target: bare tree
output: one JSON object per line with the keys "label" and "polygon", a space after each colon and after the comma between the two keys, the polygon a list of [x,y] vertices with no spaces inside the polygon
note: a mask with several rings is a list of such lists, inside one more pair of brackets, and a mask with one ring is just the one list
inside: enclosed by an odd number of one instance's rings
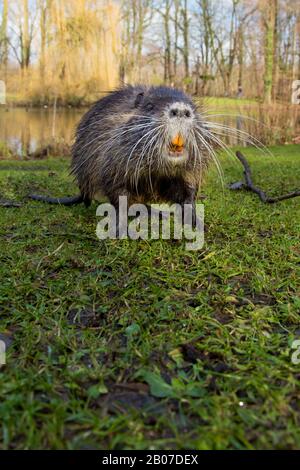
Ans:
{"label": "bare tree", "polygon": [[171,30],[171,12],[173,4],[173,0],[165,0],[159,3],[155,8],[156,12],[162,17],[163,29],[163,53],[164,75],[164,83],[170,84],[172,80],[172,53]]}
{"label": "bare tree", "polygon": [[46,62],[46,55],[47,39],[48,31],[49,15],[51,7],[51,0],[39,0],[38,7],[39,5],[40,27],[40,58],[39,62],[40,68],[40,77],[43,88],[45,84]]}
{"label": "bare tree", "polygon": [[5,73],[7,69],[8,57],[8,0],[3,0],[2,20],[0,30],[0,59],[4,66],[4,67]]}
{"label": "bare tree", "polygon": [[287,99],[291,80],[298,78],[300,73],[300,5],[298,0],[196,0],[123,0],[73,0],[0,0],[2,17],[0,21],[0,60],[2,71],[15,65],[16,60],[20,67],[20,80],[26,78],[27,87],[21,87],[44,98],[47,93],[51,102],[57,93],[80,100],[99,88],[106,89],[116,86],[116,82],[126,83],[142,81],[181,86],[202,94],[264,97],[266,104],[275,98]]}
{"label": "bare tree", "polygon": [[174,77],[176,77],[177,73],[178,57],[179,43],[178,45],[179,39],[179,29],[178,24],[179,20],[180,8],[180,0],[174,0],[174,41],[173,62],[173,67]]}
{"label": "bare tree", "polygon": [[28,0],[23,0],[23,28],[21,31],[21,67],[25,69],[27,69],[29,65],[30,61],[31,45],[31,39],[29,29],[30,29],[29,22],[29,5]]}
{"label": "bare tree", "polygon": [[276,20],[277,0],[261,0],[260,6],[262,14],[262,18],[264,33],[264,78],[263,76],[264,86],[263,99],[265,103],[269,104],[272,99],[273,78],[274,78],[273,72],[274,62],[275,36]]}
{"label": "bare tree", "polygon": [[29,0],[22,0],[22,3],[17,2],[11,5],[16,8],[11,8],[12,26],[12,36],[9,40],[9,43],[14,54],[23,72],[25,72],[29,67],[31,59],[33,35],[34,35],[34,25],[37,12],[34,9],[34,16],[30,22],[29,7]]}
{"label": "bare tree", "polygon": [[[227,96],[230,92],[231,78],[234,64],[237,53],[238,32],[237,23],[237,7],[240,0],[232,0],[232,6],[230,14],[229,31],[225,32],[221,25],[215,24],[215,15],[209,0],[199,0],[200,14],[204,26],[205,38],[207,44],[206,49],[210,50],[218,71],[222,79],[224,91]],[[228,42],[224,41],[224,35],[226,35]],[[206,60],[209,58],[206,54]]]}
{"label": "bare tree", "polygon": [[237,36],[236,43],[237,51],[238,73],[238,81],[237,86],[238,96],[242,96],[243,92],[243,78],[245,58],[245,49],[244,45],[245,41],[245,30],[247,26],[248,20],[253,17],[253,16],[257,10],[257,5],[255,5],[250,9],[247,10],[247,6],[241,5],[241,7],[237,15],[237,33],[236,31]]}
{"label": "bare tree", "polygon": [[140,81],[141,75],[145,32],[151,23],[153,12],[153,0],[131,0],[129,1],[123,0],[122,5],[122,16],[124,23],[124,27],[122,41],[122,48],[120,72],[121,78],[127,76],[130,80],[138,78]]}
{"label": "bare tree", "polygon": [[183,0],[181,4],[179,4],[179,14],[176,20],[176,26],[181,33],[183,39],[183,43],[182,47],[178,45],[177,46],[181,53],[183,58],[184,66],[184,73],[186,81],[188,80],[190,75],[190,71],[189,60],[190,60],[189,37],[190,19],[189,15],[188,0]]}

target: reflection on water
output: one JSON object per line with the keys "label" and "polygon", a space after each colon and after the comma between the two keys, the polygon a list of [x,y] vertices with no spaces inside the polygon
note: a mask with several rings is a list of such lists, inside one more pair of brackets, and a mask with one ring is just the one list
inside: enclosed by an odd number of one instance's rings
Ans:
{"label": "reflection on water", "polygon": [[0,142],[5,142],[14,152],[20,156],[30,154],[36,150],[46,146],[53,138],[64,141],[67,143],[71,143],[73,139],[76,127],[81,117],[85,111],[84,109],[67,109],[63,108],[59,109],[54,114],[53,109],[43,109],[7,108],[0,106]]}
{"label": "reflection on water", "polygon": [[[77,125],[80,119],[87,110],[84,108],[79,109],[73,108],[60,108],[54,113],[53,108],[7,108],[4,106],[0,106],[0,149],[1,147],[1,142],[5,142],[8,147],[16,154],[21,157],[30,155],[37,150],[43,149],[55,140],[56,142],[68,145],[72,143]],[[228,126],[227,130],[219,127],[212,127],[218,139],[226,144],[233,145],[245,145],[251,142],[250,134],[264,141],[264,136],[260,136],[262,130],[267,129],[262,127],[259,123],[255,125],[255,120],[248,119],[239,115],[241,111],[234,110],[227,114],[212,114],[210,121],[215,121],[217,126]]]}
{"label": "reflection on water", "polygon": [[[30,155],[37,150],[44,149],[54,141],[68,145],[72,143],[77,125],[81,117],[87,110],[83,108],[79,109],[71,108],[58,108],[55,114],[52,108],[45,109],[35,108],[15,108],[0,106],[0,150],[2,141],[16,154],[21,157]],[[276,109],[272,107],[267,108],[256,106],[229,109],[225,114],[223,110],[207,114],[207,118],[211,123],[210,130],[214,132],[215,136],[219,143],[223,142],[230,145],[248,145],[252,142],[260,141],[267,144],[291,142],[291,138],[300,134],[300,111],[298,107],[291,108],[278,105]]]}
{"label": "reflection on water", "polygon": [[[86,111],[86,109],[58,108],[55,114],[52,108],[47,109],[33,108],[5,108],[3,105],[0,109],[0,143],[4,142],[13,152],[21,157],[29,155],[39,149],[46,147],[53,139],[64,142],[68,144],[72,143],[74,136],[76,127],[81,117]],[[222,119],[223,123],[231,127],[239,129],[243,126],[240,119]],[[233,144],[237,143],[237,138],[222,135],[221,139],[227,143]]]}

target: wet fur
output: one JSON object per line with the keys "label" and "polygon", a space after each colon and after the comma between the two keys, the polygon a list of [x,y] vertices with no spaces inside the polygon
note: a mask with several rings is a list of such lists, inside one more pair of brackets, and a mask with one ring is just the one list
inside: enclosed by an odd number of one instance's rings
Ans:
{"label": "wet fur", "polygon": [[[100,192],[109,198],[111,203],[117,206],[119,196],[124,195],[128,196],[130,204],[134,203],[169,202],[185,203],[194,201],[209,160],[209,153],[200,140],[196,138],[196,148],[190,148],[190,156],[186,162],[178,165],[162,160],[157,154],[159,150],[148,149],[151,155],[148,159],[145,154],[142,162],[139,158],[148,140],[143,140],[143,134],[149,130],[151,137],[151,120],[154,129],[157,119],[161,119],[161,113],[166,106],[173,102],[183,102],[192,107],[198,119],[196,108],[190,99],[180,90],[164,87],[128,86],[110,94],[97,102],[82,119],[78,127],[76,139],[73,149],[72,172],[78,183],[82,197],[86,202],[94,199],[96,194]],[[153,113],[149,113],[146,108],[148,101],[154,105]],[[142,143],[132,151],[140,138]],[[157,135],[157,139],[163,138]]]}

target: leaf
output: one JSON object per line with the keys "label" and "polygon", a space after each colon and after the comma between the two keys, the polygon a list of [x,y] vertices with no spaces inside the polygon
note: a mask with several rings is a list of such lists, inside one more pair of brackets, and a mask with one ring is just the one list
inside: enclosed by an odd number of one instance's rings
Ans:
{"label": "leaf", "polygon": [[171,385],[167,384],[160,375],[149,371],[146,371],[141,374],[143,378],[148,384],[150,388],[150,393],[154,396],[159,398],[174,397],[174,393],[172,388]]}
{"label": "leaf", "polygon": [[109,393],[108,392],[108,390],[104,383],[91,386],[88,390],[88,396],[91,398],[97,398],[101,395]]}
{"label": "leaf", "polygon": [[229,295],[229,296],[226,297],[225,300],[226,303],[232,303],[237,304],[238,302],[237,298],[234,296]]}
{"label": "leaf", "polygon": [[128,337],[131,337],[136,335],[139,334],[140,330],[140,326],[136,323],[133,323],[125,329],[125,332]]}
{"label": "leaf", "polygon": [[215,256],[216,252],[214,251],[212,252],[211,252],[205,256],[202,260],[203,261],[205,261]]}
{"label": "leaf", "polygon": [[186,387],[186,395],[197,398],[202,397],[205,395],[205,388],[199,383],[189,383]]}
{"label": "leaf", "polygon": [[181,366],[183,362],[183,356],[181,350],[178,348],[176,348],[168,353],[169,357],[176,363],[178,367],[182,367]]}

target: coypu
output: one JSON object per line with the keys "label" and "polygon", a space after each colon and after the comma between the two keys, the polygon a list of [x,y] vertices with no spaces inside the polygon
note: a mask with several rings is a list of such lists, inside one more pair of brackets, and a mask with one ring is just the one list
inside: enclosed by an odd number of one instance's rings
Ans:
{"label": "coypu", "polygon": [[146,203],[169,202],[182,204],[191,204],[195,209],[195,201],[202,178],[211,156],[210,148],[206,138],[205,125],[192,100],[184,92],[174,88],[137,85],[138,86],[126,86],[112,92],[94,104],[81,120],[78,126],[75,142],[72,149],[71,173],[75,176],[80,190],[80,195],[72,198],[50,198],[33,195],[28,197],[50,203],[69,205],[83,203],[87,206],[100,194],[107,196],[110,202],[118,209],[119,196],[128,196],[128,206],[134,203]]}

